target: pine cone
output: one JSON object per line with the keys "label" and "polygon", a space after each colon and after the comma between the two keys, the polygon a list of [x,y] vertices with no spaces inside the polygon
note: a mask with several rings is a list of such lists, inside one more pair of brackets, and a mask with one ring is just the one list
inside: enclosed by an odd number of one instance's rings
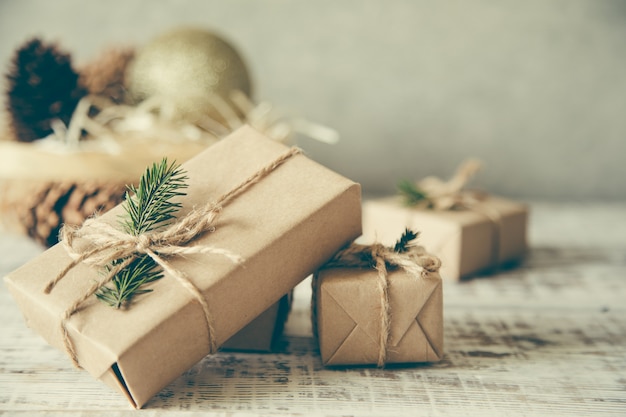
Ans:
{"label": "pine cone", "polygon": [[80,72],[80,83],[85,86],[91,94],[103,96],[118,104],[124,103],[126,91],[124,85],[125,73],[127,66],[134,56],[134,49],[130,48],[112,49],[107,50],[94,60],[85,66]]}
{"label": "pine cone", "polygon": [[42,138],[52,133],[51,124],[52,120],[59,119],[68,124],[78,102],[86,93],[85,89],[79,85],[78,75],[72,67],[69,54],[61,52],[55,45],[50,44],[46,45],[41,40],[34,38],[26,43],[17,50],[13,59],[12,65],[6,77],[8,86],[6,106],[10,117],[10,125],[17,140],[27,142]]}
{"label": "pine cone", "polygon": [[46,246],[52,246],[58,242],[58,234],[63,224],[74,225],[81,225],[85,219],[97,212],[106,212],[118,204],[123,200],[126,188],[124,184],[114,183],[106,184],[94,182],[79,183],[71,182],[51,182],[44,185],[23,202],[24,206],[20,210],[20,220],[30,237]]}

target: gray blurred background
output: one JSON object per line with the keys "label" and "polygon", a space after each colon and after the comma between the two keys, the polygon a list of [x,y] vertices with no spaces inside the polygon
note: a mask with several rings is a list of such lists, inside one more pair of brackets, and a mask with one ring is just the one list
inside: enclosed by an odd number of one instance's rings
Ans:
{"label": "gray blurred background", "polygon": [[248,63],[255,84],[255,98],[270,101],[289,112],[336,128],[342,137],[340,143],[330,146],[299,137],[298,143],[318,161],[362,183],[366,194],[392,193],[399,178],[417,179],[430,174],[448,177],[461,160],[471,155],[485,161],[485,168],[474,183],[494,193],[521,199],[625,201],[626,193],[626,1],[620,0],[449,0],[441,1],[407,0],[386,1],[188,0],[175,1],[123,0],[91,1],[67,0],[0,0],[0,60],[4,73],[14,49],[34,34],[60,43],[79,64],[96,56],[104,47],[125,44],[139,46],[155,36],[180,25],[199,25],[216,31],[235,44]]}

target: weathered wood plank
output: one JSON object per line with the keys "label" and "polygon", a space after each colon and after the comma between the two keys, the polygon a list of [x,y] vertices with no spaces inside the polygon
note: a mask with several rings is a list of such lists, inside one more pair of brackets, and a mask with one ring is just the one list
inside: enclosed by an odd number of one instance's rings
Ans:
{"label": "weathered wood plank", "polygon": [[[282,352],[270,355],[221,353],[203,360],[155,397],[140,414],[149,416],[324,415],[386,416],[409,415],[603,415],[626,415],[626,210],[625,205],[534,205],[531,227],[532,254],[518,269],[502,271],[492,277],[445,285],[445,312],[446,358],[435,365],[393,366],[383,368],[322,369],[311,334],[308,313],[309,287],[299,286]],[[31,416],[136,416],[121,397],[85,373],[73,369],[64,354],[48,347],[42,339],[25,327],[21,315],[4,286],[0,286],[0,310],[2,333],[0,340],[0,415]],[[9,271],[40,252],[36,246],[24,239],[0,234],[0,275]]]}

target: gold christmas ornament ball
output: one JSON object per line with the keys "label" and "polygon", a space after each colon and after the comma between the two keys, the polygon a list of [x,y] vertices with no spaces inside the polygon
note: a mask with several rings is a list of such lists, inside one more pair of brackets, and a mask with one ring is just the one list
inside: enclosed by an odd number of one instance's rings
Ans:
{"label": "gold christmas ornament ball", "polygon": [[214,113],[214,108],[210,97],[218,96],[227,101],[232,90],[239,90],[251,98],[251,80],[242,58],[233,46],[219,36],[207,30],[191,28],[182,28],[161,35],[137,51],[136,56],[129,66],[126,75],[127,89],[133,102],[137,103],[153,96],[157,96],[173,109],[175,115],[191,121],[196,120],[204,115]]}

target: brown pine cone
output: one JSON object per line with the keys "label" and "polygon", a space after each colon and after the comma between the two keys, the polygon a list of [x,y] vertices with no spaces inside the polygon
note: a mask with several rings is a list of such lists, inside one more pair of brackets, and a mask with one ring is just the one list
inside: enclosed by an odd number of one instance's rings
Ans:
{"label": "brown pine cone", "polygon": [[105,51],[93,61],[84,66],[80,72],[80,78],[81,84],[85,86],[91,94],[103,96],[111,100],[117,104],[124,103],[126,92],[124,85],[126,67],[134,56],[134,49],[130,48],[123,49],[109,49]]}
{"label": "brown pine cone", "polygon": [[89,182],[82,183],[70,182],[52,182],[43,185],[40,189],[33,193],[30,198],[24,201],[19,213],[19,220],[25,228],[28,235],[45,246],[52,246],[58,242],[58,234],[63,224],[74,225],[81,225],[85,219],[96,213],[104,213],[118,204],[123,200],[126,188],[124,184]]}
{"label": "brown pine cone", "polygon": [[79,100],[86,94],[86,90],[78,84],[78,75],[72,67],[70,55],[61,51],[54,44],[44,44],[40,39],[34,38],[24,44],[16,51],[12,61],[12,66],[6,76],[7,80],[7,99],[6,106],[9,116],[9,123],[15,138],[20,141],[28,142],[43,138],[52,133],[51,122],[56,119],[60,119],[63,123],[68,124]]}

